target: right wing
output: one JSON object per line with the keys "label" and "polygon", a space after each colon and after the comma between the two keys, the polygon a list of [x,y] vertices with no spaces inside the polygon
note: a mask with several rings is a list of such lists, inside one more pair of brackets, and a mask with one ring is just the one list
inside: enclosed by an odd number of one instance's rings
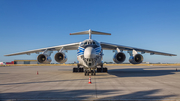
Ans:
{"label": "right wing", "polygon": [[116,48],[118,48],[125,51],[129,51],[136,50],[138,52],[147,53],[160,55],[171,56],[176,56],[178,55],[167,53],[161,52],[149,50],[138,48],[126,46],[113,44],[108,43],[100,42],[102,49],[107,50],[116,50]]}
{"label": "right wing", "polygon": [[19,55],[26,54],[35,53],[44,52],[45,50],[54,51],[58,51],[63,48],[63,50],[77,50],[79,46],[80,42],[76,43],[74,43],[70,44],[62,45],[50,47],[38,49],[27,51],[16,53],[4,55],[5,56],[10,56]]}

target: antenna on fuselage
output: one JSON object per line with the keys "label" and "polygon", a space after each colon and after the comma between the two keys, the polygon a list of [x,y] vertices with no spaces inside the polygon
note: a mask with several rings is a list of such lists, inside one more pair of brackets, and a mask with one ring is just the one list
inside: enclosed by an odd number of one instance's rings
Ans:
{"label": "antenna on fuselage", "polygon": [[78,32],[74,33],[70,33],[70,35],[78,35],[89,34],[89,39],[93,38],[92,37],[91,35],[93,34],[102,35],[111,35],[111,33],[100,32],[98,31],[93,31],[90,29],[87,31]]}

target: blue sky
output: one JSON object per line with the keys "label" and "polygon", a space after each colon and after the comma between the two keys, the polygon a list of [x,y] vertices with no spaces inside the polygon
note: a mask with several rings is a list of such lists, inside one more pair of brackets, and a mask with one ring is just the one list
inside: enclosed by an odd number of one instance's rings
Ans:
{"label": "blue sky", "polygon": [[[134,47],[176,54],[179,56],[173,57],[144,54],[144,61],[157,62],[180,63],[180,4],[180,0],[0,0],[0,61],[12,61],[15,59],[36,59],[38,54],[26,55],[22,55],[7,57],[3,56],[6,54],[53,46],[66,44],[83,41],[88,38],[88,35],[70,36],[69,33],[87,30],[90,29],[98,31],[107,32],[111,33],[113,35],[109,36],[93,35],[92,38],[96,40],[101,42],[105,42]],[[68,59],[67,63],[77,61],[76,51],[68,51],[67,55]],[[112,51],[104,51],[104,56],[103,61],[113,61],[112,58],[114,54]],[[125,53],[127,57],[125,62],[128,62],[129,54]],[[54,62],[54,52],[51,56]]]}

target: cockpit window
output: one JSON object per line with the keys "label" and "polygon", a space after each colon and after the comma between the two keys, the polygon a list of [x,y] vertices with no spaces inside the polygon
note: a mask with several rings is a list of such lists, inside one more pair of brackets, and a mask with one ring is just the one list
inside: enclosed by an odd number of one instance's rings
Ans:
{"label": "cockpit window", "polygon": [[85,41],[84,45],[88,45],[87,41],[86,43]]}
{"label": "cockpit window", "polygon": [[89,46],[98,47],[101,45],[99,43],[93,40],[86,40],[80,44],[81,47],[85,47],[91,45]]}

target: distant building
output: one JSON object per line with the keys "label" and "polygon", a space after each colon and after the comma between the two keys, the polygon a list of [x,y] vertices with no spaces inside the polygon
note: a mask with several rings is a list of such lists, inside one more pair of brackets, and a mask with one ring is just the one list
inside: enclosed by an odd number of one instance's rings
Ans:
{"label": "distant building", "polygon": [[14,64],[37,64],[38,63],[37,60],[14,60]]}

